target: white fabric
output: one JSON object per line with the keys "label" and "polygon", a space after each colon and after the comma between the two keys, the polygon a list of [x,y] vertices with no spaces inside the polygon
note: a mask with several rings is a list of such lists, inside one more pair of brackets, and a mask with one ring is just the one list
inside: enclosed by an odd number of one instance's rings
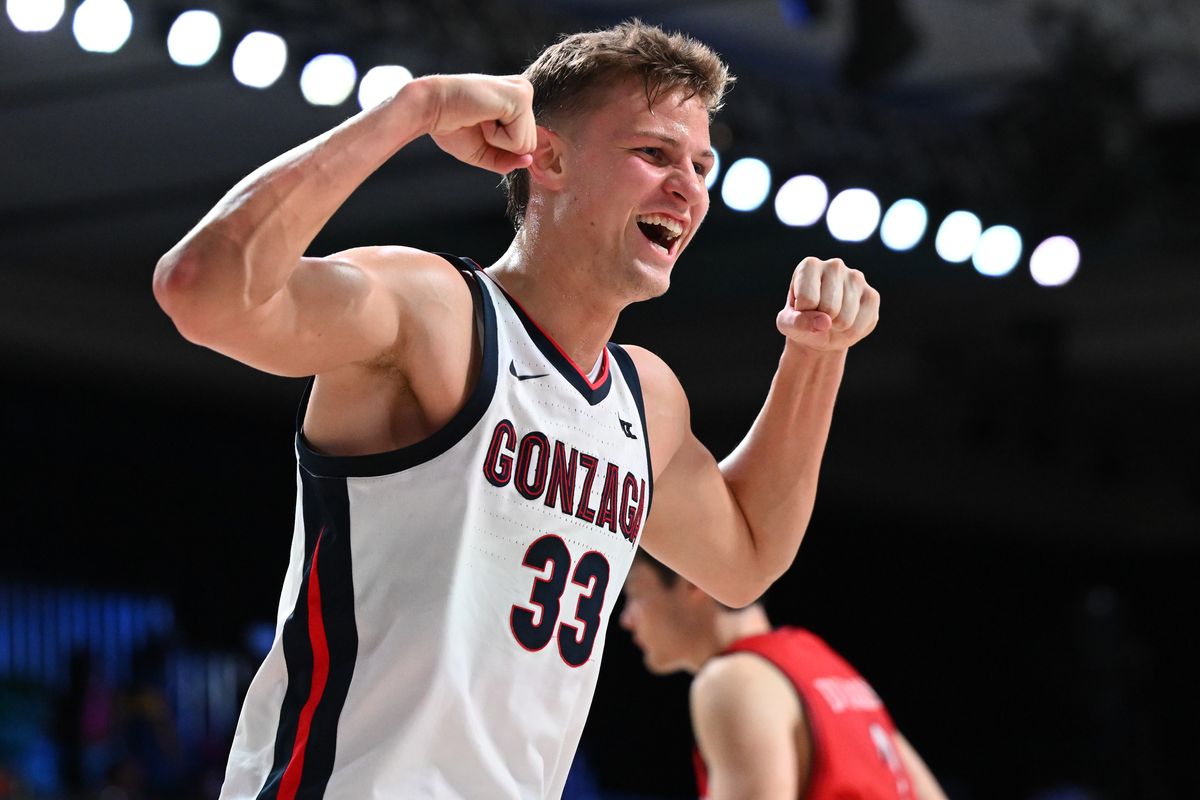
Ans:
{"label": "white fabric", "polygon": [[[650,479],[643,424],[633,393],[615,358],[608,355],[612,384],[607,396],[594,407],[542,354],[499,289],[479,272],[475,276],[496,307],[496,389],[482,418],[460,441],[430,460],[392,474],[347,478],[358,649],[356,664],[338,726],[333,770],[325,798],[459,798],[477,800],[560,798],[594,691],[609,617],[636,548],[622,532],[565,514],[542,495],[529,501],[511,483],[499,488],[486,479],[484,465],[497,423],[511,420],[518,441],[530,431],[545,433],[553,456],[554,442],[600,459],[588,504],[598,510],[608,464],[617,465],[622,485],[631,473],[637,499],[624,507],[626,522],[643,523]],[[569,550],[572,571],[586,552],[601,553],[610,571],[591,659],[574,669],[560,655],[558,633],[539,651],[522,647],[509,622],[514,606],[537,611],[530,599],[537,578],[548,576],[521,563],[531,543],[548,534],[559,536]],[[256,797],[271,769],[287,671],[279,633],[297,600],[303,578],[304,520],[298,509],[290,563],[281,598],[276,641],[247,692],[221,798]],[[575,624],[576,604],[589,590],[568,580],[558,615],[560,623]],[[574,495],[580,496],[584,475],[579,468]],[[518,381],[509,367],[521,375],[546,375]]]}

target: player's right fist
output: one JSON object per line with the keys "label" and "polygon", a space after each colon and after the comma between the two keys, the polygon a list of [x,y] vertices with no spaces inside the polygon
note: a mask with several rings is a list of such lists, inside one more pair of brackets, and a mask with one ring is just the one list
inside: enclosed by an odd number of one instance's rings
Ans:
{"label": "player's right fist", "polygon": [[466,163],[502,174],[530,165],[537,138],[537,131],[532,109],[533,89],[528,80],[521,76],[495,76],[476,74],[459,75],[434,75],[418,79],[425,94],[427,131],[440,148]]}

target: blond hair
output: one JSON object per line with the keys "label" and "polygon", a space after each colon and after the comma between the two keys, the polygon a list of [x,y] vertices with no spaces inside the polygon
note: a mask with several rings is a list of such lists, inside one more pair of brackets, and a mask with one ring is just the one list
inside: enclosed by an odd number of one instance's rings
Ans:
{"label": "blond hair", "polygon": [[[640,79],[644,85],[648,107],[652,107],[663,95],[682,90],[686,99],[699,96],[707,107],[710,119],[722,106],[725,93],[736,79],[718,55],[706,45],[686,35],[666,32],[656,26],[646,24],[635,18],[610,28],[566,36],[544,50],[523,73],[534,89],[533,111],[539,124],[550,124],[591,109],[603,89],[626,77]],[[529,175],[522,169],[508,174],[505,179],[509,218],[518,230],[522,226],[529,197]]]}

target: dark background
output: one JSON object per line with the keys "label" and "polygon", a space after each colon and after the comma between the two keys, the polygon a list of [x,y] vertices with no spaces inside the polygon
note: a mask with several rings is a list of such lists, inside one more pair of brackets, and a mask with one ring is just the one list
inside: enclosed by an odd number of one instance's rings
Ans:
{"label": "dark background", "polygon": [[[743,154],[765,158],[777,177],[813,172],[837,189],[863,184],[890,201],[916,195],[931,208],[931,226],[956,207],[1019,228],[1029,248],[1051,233],[1075,236],[1084,255],[1078,276],[1063,288],[1036,286],[1023,263],[1006,278],[987,278],[935,255],[931,233],[909,254],[833,241],[824,227],[786,229],[770,212],[732,213],[719,202],[677,270],[669,295],[626,312],[614,338],[651,347],[673,366],[691,397],[696,431],[719,457],[738,442],[763,400],[781,344],[772,324],[792,267],[803,255],[840,256],[865,271],[884,298],[878,331],[852,351],[827,453],[815,518],[796,564],[769,597],[775,621],[810,625],[862,670],[954,798],[1184,798],[1200,796],[1194,650],[1200,562],[1200,327],[1195,320],[1200,212],[1200,15],[1195,2],[960,0],[892,2],[460,2],[442,3],[281,1],[213,4],[227,25],[225,51],[208,67],[189,71],[169,63],[160,41],[178,5],[136,2],[134,38],[115,56],[84,54],[71,40],[68,17],[51,33],[28,36],[0,23],[0,343],[3,435],[10,457],[1,495],[8,530],[0,546],[0,638],[21,592],[89,591],[95,596],[165,597],[174,607],[173,646],[193,652],[247,653],[247,629],[274,616],[294,515],[293,417],[301,383],[262,375],[184,342],[154,304],[149,285],[154,263],[242,174],[357,110],[308,107],[295,85],[303,53],[341,46],[361,64],[398,60],[418,74],[439,71],[515,72],[556,33],[612,23],[632,14],[701,36],[726,56],[740,79],[713,135],[725,165]],[[417,142],[354,195],[313,247],[313,252],[386,241],[470,255],[486,265],[505,249],[510,233],[494,181]],[[627,637],[614,625],[582,751],[603,795],[689,796],[686,679],[649,677]],[[288,74],[262,92],[236,85],[226,68],[237,25],[263,24],[295,42]],[[61,690],[65,672],[45,673],[9,671],[11,685]]]}

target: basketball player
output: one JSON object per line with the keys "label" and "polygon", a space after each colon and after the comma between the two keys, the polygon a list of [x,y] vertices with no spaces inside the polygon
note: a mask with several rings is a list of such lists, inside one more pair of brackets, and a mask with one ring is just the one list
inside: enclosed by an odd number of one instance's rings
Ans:
{"label": "basketball player", "polygon": [[716,602],[699,588],[641,552],[634,560],[623,591],[626,603],[619,620],[642,651],[647,668],[658,675],[684,670],[695,675],[690,692],[692,726],[696,737],[695,766],[700,797],[709,800],[752,798],[756,800],[829,800],[849,798],[868,800],[946,800],[943,791],[918,754],[897,730],[877,695],[859,674],[818,637],[805,630],[788,627],[773,629],[760,602],[735,610]]}
{"label": "basketball player", "polygon": [[[730,80],[726,66],[704,44],[635,22],[567,38],[544,51],[522,76],[434,75],[412,81],[389,100],[267,163],[234,187],[157,265],[154,294],[184,337],[264,371],[287,376],[314,375],[298,417],[297,522],[279,609],[276,641],[247,692],[222,797],[551,798],[560,794],[593,692],[609,613],[638,543],[731,605],[750,601],[791,564],[810,514],[822,453],[847,350],[877,324],[878,294],[841,261],[806,258],[794,270],[777,323],[785,338],[777,374],[761,414],[739,449],[719,465],[690,432],[687,399],[669,367],[644,349],[606,344],[623,307],[666,292],[673,268],[709,209],[704,177],[713,165],[708,126]],[[507,176],[516,234],[509,249],[484,270],[463,258],[396,246],[361,247],[321,257],[305,255],[316,234],[356,187],[401,148],[424,135],[467,164]],[[655,508],[673,526],[644,531],[652,495]]]}

